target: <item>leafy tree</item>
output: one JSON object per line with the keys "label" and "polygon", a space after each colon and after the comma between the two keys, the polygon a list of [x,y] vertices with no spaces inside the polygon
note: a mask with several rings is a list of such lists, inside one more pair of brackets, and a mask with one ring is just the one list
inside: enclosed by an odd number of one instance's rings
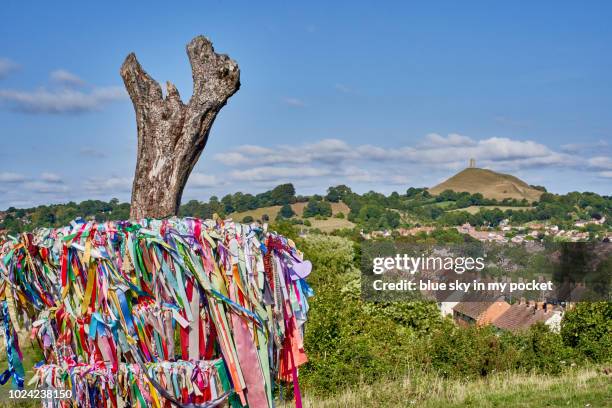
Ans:
{"label": "leafy tree", "polygon": [[332,210],[331,205],[327,202],[323,201],[319,201],[313,198],[311,198],[305,208],[303,214],[304,218],[314,217],[318,215],[324,217],[328,217],[332,215]]}
{"label": "leafy tree", "polygon": [[233,199],[232,195],[228,194],[221,199],[221,203],[223,206],[223,210],[225,214],[229,214],[235,211],[235,209],[233,205]]}
{"label": "leafy tree", "polygon": [[289,204],[284,204],[279,211],[278,216],[278,218],[282,218],[287,219],[292,217],[295,213],[292,208]]}
{"label": "leafy tree", "polygon": [[288,184],[283,184],[276,187],[272,190],[270,195],[273,203],[273,205],[281,205],[294,203],[296,201],[295,194],[295,189],[292,183],[286,183]]}
{"label": "leafy tree", "polygon": [[352,194],[352,190],[345,185],[339,185],[334,187],[329,187],[327,191],[327,195],[325,197],[326,200],[330,202],[338,202],[344,199],[347,195]]}

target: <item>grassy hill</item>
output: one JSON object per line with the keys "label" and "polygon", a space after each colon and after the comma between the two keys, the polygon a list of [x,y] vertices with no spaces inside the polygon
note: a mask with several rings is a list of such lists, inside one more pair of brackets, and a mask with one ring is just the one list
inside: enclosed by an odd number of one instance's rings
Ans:
{"label": "grassy hill", "polygon": [[494,205],[490,206],[471,206],[463,208],[455,209],[449,211],[465,211],[471,214],[475,214],[484,209],[498,209],[502,211],[510,210],[517,211],[524,211],[533,209],[535,207],[517,207],[509,206]]}
{"label": "grassy hill", "polygon": [[[356,225],[346,219],[350,211],[350,209],[345,203],[340,202],[336,203],[330,203],[332,208],[332,217],[326,219],[318,220],[314,218],[309,218],[313,228],[317,228],[324,232],[329,232],[340,229],[348,228],[352,228]],[[231,213],[229,217],[237,221],[241,221],[246,216],[251,216],[256,220],[260,220],[264,214],[268,215],[270,220],[274,220],[280,210],[281,206],[269,206],[251,210]],[[303,218],[304,207],[308,204],[303,202],[299,202],[291,205],[291,206],[297,217]],[[333,217],[339,213],[343,213],[345,217],[341,219]]]}
{"label": "grassy hill", "polygon": [[501,200],[505,198],[515,199],[519,200],[526,199],[531,202],[537,201],[543,192],[530,187],[528,184],[514,176],[479,168],[467,168],[441,183],[429,189],[429,192],[433,195],[437,195],[446,190],[452,190],[456,192],[468,192],[472,194],[480,193],[486,198]]}

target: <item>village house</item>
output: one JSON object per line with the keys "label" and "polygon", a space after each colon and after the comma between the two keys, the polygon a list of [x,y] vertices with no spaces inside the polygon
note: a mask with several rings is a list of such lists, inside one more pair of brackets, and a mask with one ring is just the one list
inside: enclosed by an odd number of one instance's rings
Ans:
{"label": "village house", "polygon": [[454,312],[453,308],[461,301],[464,295],[464,291],[453,291],[447,298],[440,302],[438,302],[438,306],[443,317],[449,316],[453,316]]}
{"label": "village house", "polygon": [[483,326],[491,323],[512,306],[504,300],[502,295],[492,301],[483,297],[482,301],[475,299],[470,299],[470,301],[462,301],[457,303],[453,308],[453,319],[456,324],[463,326],[474,325],[479,326]]}
{"label": "village house", "polygon": [[541,322],[548,326],[552,331],[559,332],[563,313],[561,308],[549,303],[528,301],[527,303],[523,298],[521,301],[512,305],[502,314],[492,321],[492,325],[499,329],[514,332],[524,331],[536,323]]}
{"label": "village house", "polygon": [[428,234],[434,230],[435,230],[435,228],[430,226],[419,226],[421,227],[404,228],[400,228],[399,227],[398,232],[400,236],[409,236],[414,235],[421,232],[424,232]]}
{"label": "village house", "polygon": [[502,233],[493,231],[483,231],[477,230],[472,226],[468,223],[467,223],[455,228],[462,234],[467,234],[474,238],[483,242],[489,241],[500,242],[507,242],[507,240]]}
{"label": "village house", "polygon": [[522,243],[524,240],[524,236],[522,235],[517,235],[511,239],[511,242],[516,243]]}

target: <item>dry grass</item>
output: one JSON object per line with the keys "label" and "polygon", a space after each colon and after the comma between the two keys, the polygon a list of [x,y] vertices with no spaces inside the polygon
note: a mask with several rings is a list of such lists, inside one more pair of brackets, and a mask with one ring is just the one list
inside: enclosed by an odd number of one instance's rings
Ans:
{"label": "dry grass", "polygon": [[[342,219],[331,217],[325,220],[317,220],[314,218],[307,219],[311,222],[313,228],[317,228],[324,232],[331,232],[339,229],[352,228],[356,225],[346,219],[351,209],[345,204],[341,202],[338,203],[330,203],[332,208],[332,214],[335,215],[339,213],[343,213],[346,216]],[[264,214],[267,214],[272,221],[274,220],[280,210],[281,206],[271,206],[248,211],[232,213],[229,217],[237,221],[242,221],[243,218],[248,215],[252,216],[256,220],[260,220]],[[300,219],[303,215],[304,209],[307,203],[295,203],[290,206]],[[304,229],[308,229],[308,227],[298,226]]]}
{"label": "dry grass", "polygon": [[493,199],[502,200],[505,198],[514,198],[520,200],[524,198],[531,202],[538,200],[543,192],[532,188],[528,184],[517,178],[511,175],[500,173],[485,169],[473,168],[467,168],[441,183],[429,189],[430,194],[437,195],[446,190],[451,190],[458,192],[481,193],[484,197]]}
{"label": "dry grass", "polygon": [[491,205],[493,206],[471,206],[464,208],[450,210],[449,212],[454,211],[465,211],[471,214],[476,214],[482,209],[494,209],[496,208],[502,211],[508,210],[519,211],[530,210],[534,208],[529,206],[525,207],[502,206]]}
{"label": "dry grass", "polygon": [[[245,216],[250,215],[256,220],[260,219],[265,214],[269,215],[270,220],[274,220],[280,210],[281,206],[270,206],[242,212],[234,212],[228,216],[237,221],[241,221]],[[340,201],[339,203],[330,203],[332,208],[332,214],[335,215],[342,212],[346,217],[350,211],[349,207]],[[290,205],[297,216],[302,217],[304,209],[307,203],[295,203]]]}
{"label": "dry grass", "polygon": [[[530,374],[503,373],[480,380],[471,381],[449,380],[437,376],[420,374],[400,380],[372,385],[364,385],[330,398],[318,398],[306,396],[304,400],[304,408],[359,407],[442,407],[446,408],[470,406],[477,407],[553,407],[558,406],[581,407],[597,407],[612,406],[612,378],[604,374],[597,367],[577,370],[569,370],[561,376],[550,376]],[[292,405],[288,403],[280,407],[287,408]]]}
{"label": "dry grass", "polygon": [[312,228],[317,228],[323,232],[332,232],[341,229],[350,228],[348,229],[352,228],[356,225],[345,218],[344,219],[332,218],[334,217],[323,220],[317,220],[313,218],[309,219],[312,225]]}

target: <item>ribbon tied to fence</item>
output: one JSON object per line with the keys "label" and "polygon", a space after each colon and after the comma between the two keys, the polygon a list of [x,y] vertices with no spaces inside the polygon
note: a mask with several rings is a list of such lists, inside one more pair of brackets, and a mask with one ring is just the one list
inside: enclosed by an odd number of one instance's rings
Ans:
{"label": "ribbon tied to fence", "polygon": [[[45,359],[34,367],[34,374],[27,384],[41,389],[70,390],[79,407],[213,407],[225,402],[232,407],[273,407],[276,388],[283,382],[292,382],[296,405],[301,406],[297,368],[306,362],[302,331],[308,315],[308,298],[314,294],[305,280],[312,267],[290,239],[266,230],[257,224],[248,225],[227,221],[190,218],[172,218],[164,220],[142,220],[138,222],[86,222],[79,219],[62,228],[43,228],[6,240],[0,249],[0,298],[8,367],[0,377],[1,382],[11,381],[15,387],[24,387],[25,377],[17,334],[24,323],[31,329],[31,338],[39,343]],[[73,406],[69,399],[42,402],[50,406]]]}

